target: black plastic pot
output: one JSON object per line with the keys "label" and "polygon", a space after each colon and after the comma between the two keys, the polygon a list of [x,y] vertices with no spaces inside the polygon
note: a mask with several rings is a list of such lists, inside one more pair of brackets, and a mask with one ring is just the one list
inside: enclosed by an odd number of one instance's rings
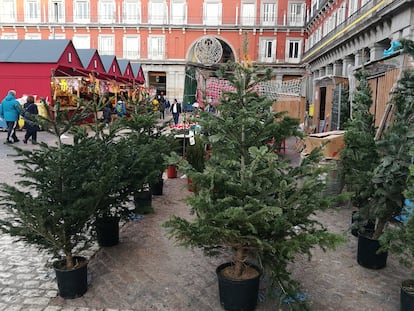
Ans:
{"label": "black plastic pot", "polygon": [[87,290],[87,261],[85,257],[75,256],[73,259],[79,263],[75,269],[71,270],[64,270],[65,260],[60,260],[53,263],[54,270],[55,270],[58,287],[59,294],[62,298],[67,299],[72,299],[83,296]]}
{"label": "black plastic pot", "polygon": [[252,279],[242,280],[231,279],[227,278],[222,274],[222,270],[232,265],[232,263],[225,263],[216,268],[216,272],[218,279],[220,302],[223,308],[228,311],[251,311],[255,310],[257,303],[259,288],[259,284],[261,273],[260,269],[252,264],[251,266],[259,272],[258,276]]}
{"label": "black plastic pot", "polygon": [[134,195],[135,212],[139,214],[148,214],[153,212],[152,203],[152,192],[149,188],[145,190],[140,190],[135,192]]}
{"label": "black plastic pot", "polygon": [[156,183],[152,184],[151,188],[153,196],[154,195],[162,195],[163,193],[163,180],[162,178]]}
{"label": "black plastic pot", "polygon": [[108,247],[116,245],[119,243],[119,225],[120,217],[97,217],[95,224],[97,237],[98,245],[102,247]]}
{"label": "black plastic pot", "polygon": [[[400,293],[400,311],[413,311],[414,309],[414,290],[413,292],[414,286],[414,279],[409,279],[411,280],[404,280],[402,283]],[[410,288],[410,290],[407,289]]]}
{"label": "black plastic pot", "polygon": [[385,267],[387,260],[388,252],[382,252],[377,254],[377,252],[380,247],[380,241],[373,239],[368,235],[363,233],[359,233],[358,240],[357,260],[358,264],[364,267],[371,269],[380,269]]}

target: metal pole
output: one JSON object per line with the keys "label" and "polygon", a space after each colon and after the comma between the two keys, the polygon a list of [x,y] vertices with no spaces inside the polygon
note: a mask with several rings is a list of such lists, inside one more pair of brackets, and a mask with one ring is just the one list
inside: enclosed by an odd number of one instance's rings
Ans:
{"label": "metal pole", "polygon": [[[57,24],[58,22],[58,3],[56,2],[52,3],[54,4],[54,9],[55,19],[55,23]],[[55,25],[53,28],[53,39],[55,39],[55,28],[57,25]]]}

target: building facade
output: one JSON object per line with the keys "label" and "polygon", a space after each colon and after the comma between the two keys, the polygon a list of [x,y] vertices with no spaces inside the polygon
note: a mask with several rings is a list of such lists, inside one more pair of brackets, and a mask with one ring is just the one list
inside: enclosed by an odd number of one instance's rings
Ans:
{"label": "building facade", "polygon": [[363,69],[368,72],[373,98],[372,112],[377,126],[381,123],[386,111],[389,94],[403,69],[410,65],[405,57],[400,53],[398,40],[402,38],[414,39],[414,1],[410,0],[312,0],[307,18],[305,31],[307,35],[305,42],[304,53],[301,61],[306,70],[308,78],[307,87],[307,97],[310,103],[314,104],[313,124],[320,130],[321,125],[328,123],[331,130],[338,129],[340,124],[341,93],[348,90],[352,103],[352,93],[355,86],[354,71]]}
{"label": "building facade", "polygon": [[[167,98],[183,98],[186,70],[190,66],[199,67],[206,71],[214,69],[217,64],[232,60],[238,61],[247,58],[251,62],[274,68],[275,80],[280,81],[301,77],[305,71],[300,65],[306,37],[305,30],[306,13],[310,10],[307,0],[278,1],[272,0],[105,0],[0,0],[0,39],[71,39],[77,49],[97,49],[100,55],[114,55],[119,59],[128,59],[141,64],[146,76],[147,84],[166,94]],[[247,41],[247,57],[244,52]]]}

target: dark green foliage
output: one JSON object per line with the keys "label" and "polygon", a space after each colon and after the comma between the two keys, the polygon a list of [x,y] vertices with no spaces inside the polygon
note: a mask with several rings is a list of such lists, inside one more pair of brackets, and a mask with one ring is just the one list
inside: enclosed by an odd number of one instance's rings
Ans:
{"label": "dark green foliage", "polygon": [[71,145],[62,142],[61,135],[76,127],[75,124],[85,117],[84,110],[78,110],[71,119],[66,112],[59,112],[54,119],[44,120],[48,122],[47,130],[55,135],[57,141],[55,145],[40,144],[38,148],[30,150],[25,150],[15,147],[17,154],[16,163],[20,170],[19,176],[21,177],[16,186],[4,183],[0,185],[2,207],[8,211],[10,217],[0,220],[0,229],[5,232],[52,252],[55,257],[65,255],[67,268],[73,267],[73,251],[81,247],[87,247],[91,237],[89,226],[94,214],[102,199],[101,184],[107,182],[107,178],[104,174],[102,163],[96,157],[102,150],[102,144],[96,140],[80,134]]}
{"label": "dark green foliage", "polygon": [[[374,171],[372,180],[374,191],[370,199],[369,206],[360,211],[370,219],[377,219],[374,238],[379,238],[383,232],[386,223],[401,212],[403,205],[404,197],[403,192],[407,189],[409,172],[409,167],[411,162],[410,149],[414,144],[414,70],[404,70],[398,84],[392,95],[391,101],[395,106],[392,124],[384,131],[382,138],[377,145],[381,158],[380,162]],[[402,40],[402,46],[404,50],[413,53],[412,41]]]}
{"label": "dark green foliage", "polygon": [[375,133],[374,118],[369,110],[372,104],[372,92],[368,83],[366,72],[359,72],[355,75],[359,83],[356,90],[352,107],[352,119],[348,120],[345,129],[344,141],[345,147],[341,152],[342,164],[342,173],[347,190],[353,193],[351,201],[355,207],[359,208],[367,204],[373,190],[371,180],[374,169],[379,164],[379,156],[375,141]]}
{"label": "dark green foliage", "polygon": [[[414,217],[411,210],[411,214],[408,215],[409,219],[405,222],[401,224],[388,229],[381,235],[380,239],[383,249],[388,249],[389,251],[398,255],[401,263],[407,267],[413,269],[414,251]],[[410,172],[408,182],[408,190],[404,193],[406,198],[407,198],[412,202],[414,202],[414,166],[412,163],[410,167]],[[414,147],[411,147],[411,155],[414,159]]]}
{"label": "dark green foliage", "polygon": [[211,158],[205,162],[205,170],[201,173],[194,173],[193,182],[198,191],[187,199],[192,212],[197,218],[190,220],[174,216],[164,224],[172,235],[181,245],[202,248],[206,253],[214,255],[227,250],[232,251],[236,275],[242,275],[245,261],[253,260],[261,264],[273,285],[284,288],[288,295],[292,295],[298,284],[290,279],[286,266],[300,253],[310,255],[310,249],[318,245],[324,249],[333,247],[342,240],[339,236],[329,233],[315,217],[311,217],[315,212],[329,207],[332,203],[332,198],[320,195],[325,186],[319,177],[324,170],[316,165],[322,156],[315,151],[297,167],[292,167],[287,160],[277,154],[277,148],[284,138],[297,134],[298,122],[282,113],[276,113],[271,110],[272,101],[256,92],[257,84],[270,79],[270,72],[243,66],[236,63],[228,63],[218,74],[229,81],[234,88],[234,92],[225,92],[221,98],[218,108],[219,114],[203,113],[200,123],[202,130],[209,134],[207,138],[212,148]]}
{"label": "dark green foliage", "polygon": [[204,170],[205,164],[205,156],[206,151],[205,150],[205,146],[204,142],[200,136],[201,135],[194,135],[195,143],[196,144],[187,146],[185,152],[185,158],[196,172],[201,172]]}

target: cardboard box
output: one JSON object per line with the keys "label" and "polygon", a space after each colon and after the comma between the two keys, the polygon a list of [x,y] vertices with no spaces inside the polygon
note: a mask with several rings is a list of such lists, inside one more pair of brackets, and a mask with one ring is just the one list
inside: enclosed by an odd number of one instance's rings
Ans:
{"label": "cardboard box", "polygon": [[308,135],[305,139],[305,147],[301,154],[302,157],[304,157],[310,153],[310,152],[316,148],[323,146],[322,151],[324,157],[328,159],[340,159],[339,151],[344,148],[344,143],[343,138],[345,131],[330,131],[328,132],[320,133]]}

